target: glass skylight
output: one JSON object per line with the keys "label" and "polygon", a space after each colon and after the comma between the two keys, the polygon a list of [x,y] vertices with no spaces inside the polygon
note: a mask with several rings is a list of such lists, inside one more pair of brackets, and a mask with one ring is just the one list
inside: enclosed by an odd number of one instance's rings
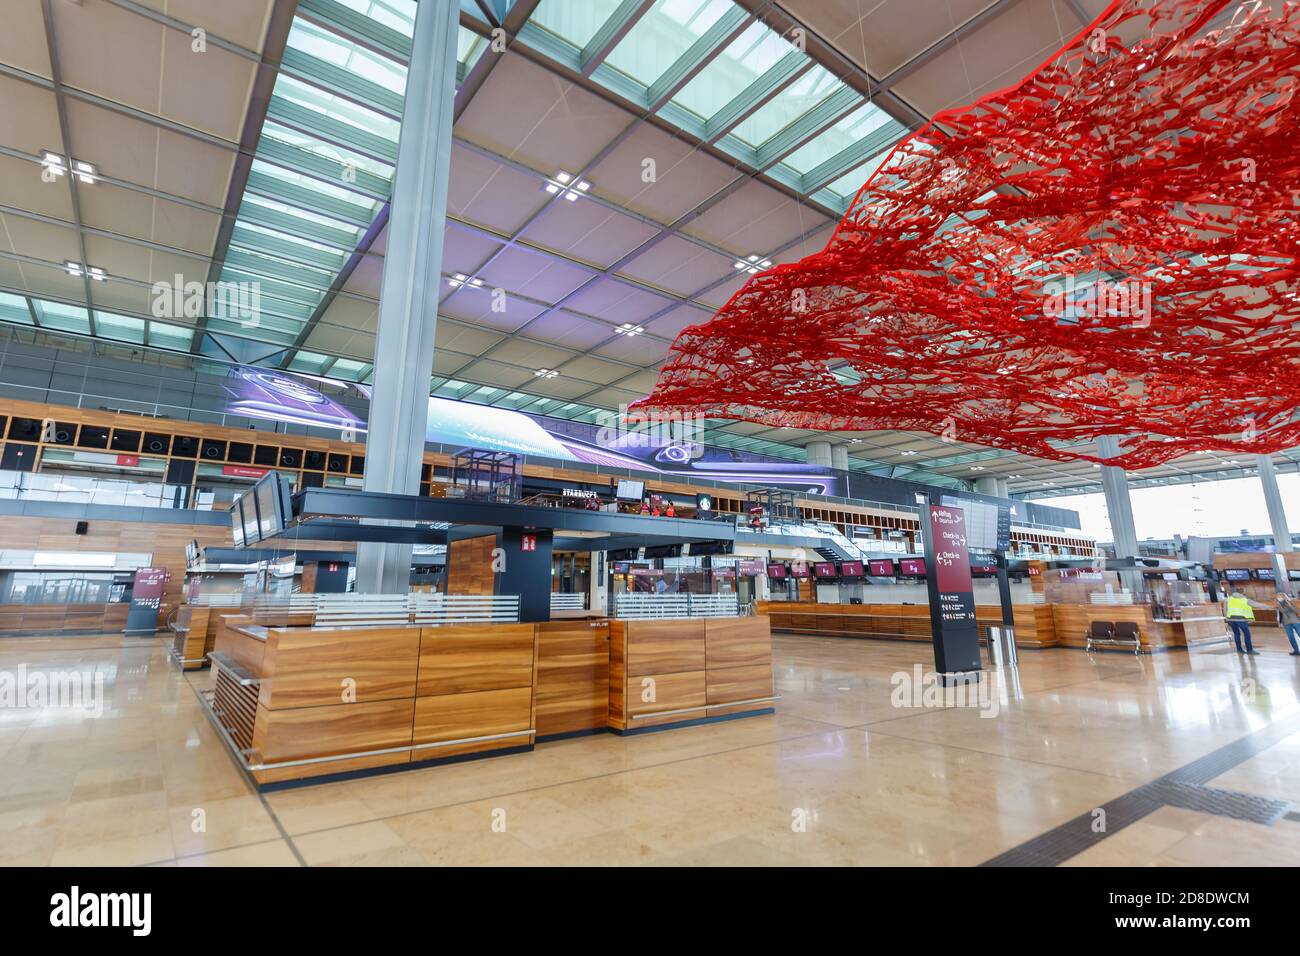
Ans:
{"label": "glass skylight", "polygon": [[620,0],[542,0],[530,18],[531,22],[580,49],[586,46],[600,28],[618,8]]}
{"label": "glass skylight", "polygon": [[729,0],[657,0],[607,57],[606,63],[645,86],[652,84],[734,5]]}

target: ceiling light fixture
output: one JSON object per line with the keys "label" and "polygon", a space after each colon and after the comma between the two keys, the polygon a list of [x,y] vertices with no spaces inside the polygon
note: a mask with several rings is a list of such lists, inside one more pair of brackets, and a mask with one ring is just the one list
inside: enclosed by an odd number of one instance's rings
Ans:
{"label": "ceiling light fixture", "polygon": [[644,327],[630,323],[624,323],[618,328],[614,329],[614,333],[625,335],[631,337],[644,332]]}
{"label": "ceiling light fixture", "polygon": [[[41,165],[56,177],[60,177],[67,173],[68,169],[64,156],[51,150],[41,150]],[[97,181],[97,167],[92,163],[73,159],[72,166],[80,183],[91,184]]]}
{"label": "ceiling light fixture", "polygon": [[[554,178],[547,180],[544,186],[545,191],[553,195],[563,192],[564,198],[569,201],[576,201],[580,195],[587,192],[590,187],[590,183],[584,180],[575,180],[573,176],[562,170],[555,174]],[[572,188],[568,187],[572,184]]]}
{"label": "ceiling light fixture", "polygon": [[558,371],[542,368],[534,372],[535,377],[551,379],[556,377],[559,375]]}
{"label": "ceiling light fixture", "polygon": [[80,263],[69,260],[64,263],[65,271],[70,275],[80,278],[83,274],[96,281],[106,281],[105,271],[101,268],[92,266],[85,267]]}
{"label": "ceiling light fixture", "polygon": [[737,260],[733,265],[733,269],[746,271],[750,274],[756,274],[760,271],[772,267],[772,262],[767,259],[762,259],[757,255],[750,255],[744,260]]}

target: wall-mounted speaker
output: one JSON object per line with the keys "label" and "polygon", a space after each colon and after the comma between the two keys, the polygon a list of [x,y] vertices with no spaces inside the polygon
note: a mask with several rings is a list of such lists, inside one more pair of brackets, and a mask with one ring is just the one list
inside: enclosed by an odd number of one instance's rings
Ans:
{"label": "wall-mounted speaker", "polygon": [[280,454],[280,466],[286,468],[295,469],[301,467],[302,453],[299,449],[282,448]]}
{"label": "wall-mounted speaker", "polygon": [[43,427],[41,420],[27,418],[13,418],[8,434],[11,440],[30,441],[38,441],[42,435]]}
{"label": "wall-mounted speaker", "polygon": [[88,532],[88,521],[78,521],[75,526],[75,535],[86,535]]}
{"label": "wall-mounted speaker", "polygon": [[172,451],[173,456],[192,458],[197,456],[199,444],[199,440],[195,437],[178,435],[173,438]]}
{"label": "wall-mounted speaker", "polygon": [[171,440],[171,436],[161,433],[145,433],[142,449],[145,453],[163,455],[167,454],[170,448]]}
{"label": "wall-mounted speaker", "polygon": [[304,461],[304,468],[312,470],[324,470],[325,466],[325,453],[318,451],[306,451]]}
{"label": "wall-mounted speaker", "polygon": [[221,460],[225,458],[226,454],[226,442],[208,439],[204,439],[201,445],[201,457],[210,460]]}
{"label": "wall-mounted speaker", "polygon": [[76,429],[76,425],[72,423],[58,422],[54,422],[52,428],[45,433],[46,440],[59,445],[71,445],[75,442]]}
{"label": "wall-mounted speaker", "polygon": [[329,454],[327,467],[329,472],[338,473],[346,473],[348,469],[348,456],[339,454]]}

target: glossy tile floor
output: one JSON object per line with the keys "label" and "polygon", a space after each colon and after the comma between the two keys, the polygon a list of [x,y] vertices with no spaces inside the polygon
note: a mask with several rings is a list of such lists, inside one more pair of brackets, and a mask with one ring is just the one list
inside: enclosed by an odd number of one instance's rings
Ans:
{"label": "glossy tile floor", "polygon": [[[0,673],[71,672],[103,674],[101,715],[76,708],[0,707],[0,863],[42,865],[792,864],[976,865],[1225,745],[1276,725],[1278,741],[1210,782],[1211,786],[1300,803],[1300,658],[1292,658],[1275,630],[1259,629],[1260,656],[1242,659],[1227,647],[1146,657],[1065,650],[1021,651],[1017,685],[1004,680],[985,707],[899,706],[892,678],[932,664],[928,645],[777,635],[778,714],[629,738],[604,735],[541,745],[536,752],[258,795],[238,771],[199,707],[196,691],[211,681],[207,671],[182,675],[169,664],[164,640],[125,642],[121,637],[0,640]],[[1073,865],[1300,864],[1300,816],[1267,826],[1166,806],[1064,862]]]}

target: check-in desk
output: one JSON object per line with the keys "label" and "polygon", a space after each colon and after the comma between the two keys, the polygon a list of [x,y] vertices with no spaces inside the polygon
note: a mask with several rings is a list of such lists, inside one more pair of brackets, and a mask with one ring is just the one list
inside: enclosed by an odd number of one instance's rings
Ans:
{"label": "check-in desk", "polygon": [[654,728],[772,712],[774,702],[769,618],[763,616],[751,617],[621,620],[610,621],[609,728],[627,735]]}
{"label": "check-in desk", "polygon": [[241,615],[223,615],[212,654],[211,714],[249,775],[261,786],[532,749],[537,742],[609,730],[622,733],[772,712],[771,636],[766,617],[625,622],[594,618],[532,623],[267,627]]}

